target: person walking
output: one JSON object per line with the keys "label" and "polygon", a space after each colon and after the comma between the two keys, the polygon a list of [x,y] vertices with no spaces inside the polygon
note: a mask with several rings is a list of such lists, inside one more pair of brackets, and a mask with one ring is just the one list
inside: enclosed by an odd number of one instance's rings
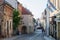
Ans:
{"label": "person walking", "polygon": [[44,37],[45,31],[43,27],[42,26],[42,33]]}

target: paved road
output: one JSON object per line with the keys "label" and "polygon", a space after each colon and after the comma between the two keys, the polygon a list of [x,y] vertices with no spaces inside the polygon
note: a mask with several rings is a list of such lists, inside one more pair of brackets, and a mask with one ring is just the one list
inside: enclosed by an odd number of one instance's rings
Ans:
{"label": "paved road", "polygon": [[22,35],[19,37],[18,37],[15,39],[13,40],[45,40],[41,31],[42,30],[38,30],[34,33],[30,34],[26,34]]}
{"label": "paved road", "polygon": [[3,39],[6,40],[45,40],[41,30],[39,30],[35,31],[35,32],[31,34],[27,34],[21,35],[15,37]]}

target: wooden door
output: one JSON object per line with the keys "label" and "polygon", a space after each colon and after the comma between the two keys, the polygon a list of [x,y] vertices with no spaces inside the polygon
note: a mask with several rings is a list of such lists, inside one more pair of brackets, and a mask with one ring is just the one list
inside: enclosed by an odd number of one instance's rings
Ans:
{"label": "wooden door", "polygon": [[57,36],[59,39],[60,37],[60,22],[58,22],[57,31],[58,31]]}

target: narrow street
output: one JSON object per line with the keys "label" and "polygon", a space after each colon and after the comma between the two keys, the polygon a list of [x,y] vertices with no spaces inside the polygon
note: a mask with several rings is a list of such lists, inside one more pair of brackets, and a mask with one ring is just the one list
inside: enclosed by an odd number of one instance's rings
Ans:
{"label": "narrow street", "polygon": [[15,37],[3,39],[4,40],[45,40],[41,30],[38,30],[33,33],[29,34],[23,34]]}
{"label": "narrow street", "polygon": [[41,30],[39,29],[37,30],[33,33],[29,34],[24,34],[17,36],[9,38],[1,39],[0,40],[56,40],[54,38],[50,37],[44,36]]}
{"label": "narrow street", "polygon": [[13,40],[44,40],[44,37],[41,31],[42,30],[38,30],[34,33],[30,34],[26,34],[19,37]]}
{"label": "narrow street", "polygon": [[60,40],[60,0],[11,0],[13,1],[9,0],[0,0],[0,40]]}

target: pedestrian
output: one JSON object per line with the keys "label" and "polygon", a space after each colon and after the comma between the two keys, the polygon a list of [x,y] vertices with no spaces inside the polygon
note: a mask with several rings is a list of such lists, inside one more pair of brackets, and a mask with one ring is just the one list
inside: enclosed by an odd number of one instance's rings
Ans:
{"label": "pedestrian", "polygon": [[45,31],[43,27],[42,26],[42,33],[44,37]]}
{"label": "pedestrian", "polygon": [[17,35],[19,35],[19,31],[17,31]]}
{"label": "pedestrian", "polygon": [[43,26],[42,28],[42,34],[44,31]]}

